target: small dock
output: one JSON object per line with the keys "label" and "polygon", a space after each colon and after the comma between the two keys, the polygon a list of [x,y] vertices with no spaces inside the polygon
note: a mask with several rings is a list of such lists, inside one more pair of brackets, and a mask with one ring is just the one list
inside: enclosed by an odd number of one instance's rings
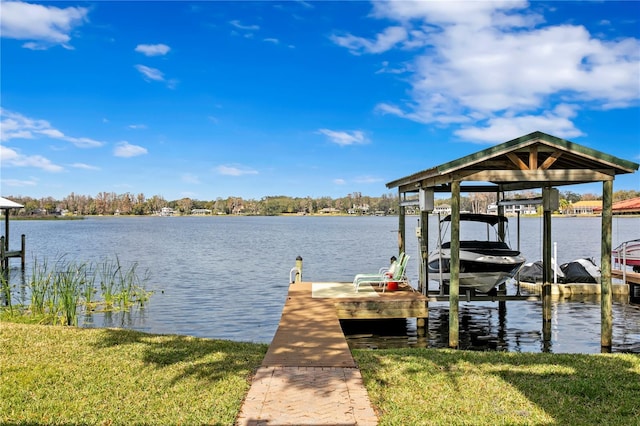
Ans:
{"label": "small dock", "polygon": [[427,298],[407,286],[402,286],[396,291],[383,291],[378,286],[361,285],[360,290],[357,294],[350,283],[325,283],[299,282],[291,284],[278,328],[261,366],[256,373],[237,420],[236,425],[265,425],[272,424],[311,425],[378,425],[377,416],[371,405],[359,371],[355,363],[340,325],[340,319],[387,318],[427,317]]}

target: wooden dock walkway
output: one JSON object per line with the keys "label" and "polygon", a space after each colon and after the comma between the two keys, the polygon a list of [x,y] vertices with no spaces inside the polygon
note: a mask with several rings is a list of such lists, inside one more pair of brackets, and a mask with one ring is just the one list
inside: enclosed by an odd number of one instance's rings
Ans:
{"label": "wooden dock walkway", "polygon": [[378,317],[389,318],[393,315],[406,315],[417,317],[426,317],[427,299],[418,293],[403,291],[382,293],[378,290],[368,286],[356,294],[349,294],[352,289],[351,283],[316,283],[305,282],[291,284],[278,328],[261,366],[256,373],[237,420],[236,425],[378,425],[377,415],[371,405],[359,371],[352,356],[340,325],[340,317],[354,317],[356,306],[359,312],[369,318]]}

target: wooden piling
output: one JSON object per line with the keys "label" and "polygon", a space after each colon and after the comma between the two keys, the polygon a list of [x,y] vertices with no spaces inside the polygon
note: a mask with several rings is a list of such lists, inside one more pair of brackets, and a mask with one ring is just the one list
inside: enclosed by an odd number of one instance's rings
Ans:
{"label": "wooden piling", "polygon": [[601,347],[605,352],[611,348],[612,344],[612,284],[611,273],[612,211],[612,202],[613,180],[603,181],[602,229],[601,248]]}
{"label": "wooden piling", "polygon": [[544,326],[551,321],[551,288],[552,266],[551,262],[552,258],[551,251],[551,221],[552,213],[550,205],[551,187],[543,187],[543,235],[542,260],[543,264],[542,279],[542,302],[543,330],[548,329]]}
{"label": "wooden piling", "polygon": [[428,247],[428,232],[429,228],[428,225],[429,211],[421,211],[420,232],[420,253],[421,251],[420,274],[419,289],[424,296],[428,295],[428,254],[429,256]]}
{"label": "wooden piling", "polygon": [[459,345],[459,276],[460,268],[459,269],[460,258],[460,181],[453,180],[451,190],[452,195],[451,210],[451,242],[450,251],[451,255],[450,264],[449,311],[449,347],[457,349]]}
{"label": "wooden piling", "polygon": [[303,263],[303,259],[301,256],[297,256],[295,266],[297,270],[295,276],[294,282],[298,283],[303,281],[302,280]]}
{"label": "wooden piling", "polygon": [[401,253],[405,252],[405,232],[406,234],[405,225],[405,206],[399,206],[399,217],[398,240],[398,252]]}

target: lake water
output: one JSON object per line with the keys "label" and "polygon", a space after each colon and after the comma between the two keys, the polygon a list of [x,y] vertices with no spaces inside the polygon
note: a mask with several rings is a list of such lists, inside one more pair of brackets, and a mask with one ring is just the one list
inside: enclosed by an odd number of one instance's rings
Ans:
{"label": "lake water", "polygon": [[[19,234],[27,235],[27,273],[34,259],[65,257],[81,261],[113,259],[117,256],[122,263],[137,262],[140,270],[149,270],[150,276],[146,289],[154,292],[145,308],[126,313],[95,314],[80,321],[83,326],[123,327],[148,332],[269,343],[276,330],[289,286],[289,273],[298,255],[304,259],[303,280],[308,281],[351,281],[356,273],[373,272],[388,264],[390,256],[397,253],[398,217],[251,217],[218,216],[212,217],[101,217],[70,221],[11,221],[11,248],[19,246]],[[505,311],[499,311],[497,303],[460,302],[460,345],[465,348],[536,352],[600,353],[600,305],[596,296],[554,301],[551,341],[542,342],[541,302],[508,302]],[[426,346],[445,348],[448,344],[448,303],[430,303],[430,316],[426,333],[419,333],[413,320],[355,323],[344,326],[352,347]],[[553,218],[551,239],[558,244],[558,262],[562,263],[585,257],[600,258],[600,218]],[[616,299],[614,303],[614,351],[640,352],[640,306]],[[521,250],[528,261],[541,260],[542,218],[521,218]],[[407,216],[407,253],[412,256],[408,266],[410,281],[417,285],[418,272],[417,217]],[[613,220],[613,247],[626,240],[640,237],[640,218],[617,218]],[[437,218],[433,215],[430,219],[429,247],[434,248],[437,237]],[[12,280],[20,280],[19,261],[12,259]],[[516,246],[516,219],[510,219],[510,241]]]}

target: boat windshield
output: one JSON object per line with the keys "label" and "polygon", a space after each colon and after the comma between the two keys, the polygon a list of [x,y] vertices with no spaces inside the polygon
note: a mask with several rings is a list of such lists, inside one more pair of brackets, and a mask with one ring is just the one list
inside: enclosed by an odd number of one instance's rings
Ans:
{"label": "boat windshield", "polygon": [[[505,227],[505,235],[509,236],[508,223],[508,218],[503,216],[475,214],[460,214],[460,241],[504,241],[500,238],[498,224],[503,223]],[[450,231],[451,217],[450,215],[441,220],[440,227],[440,241],[450,241]]]}

